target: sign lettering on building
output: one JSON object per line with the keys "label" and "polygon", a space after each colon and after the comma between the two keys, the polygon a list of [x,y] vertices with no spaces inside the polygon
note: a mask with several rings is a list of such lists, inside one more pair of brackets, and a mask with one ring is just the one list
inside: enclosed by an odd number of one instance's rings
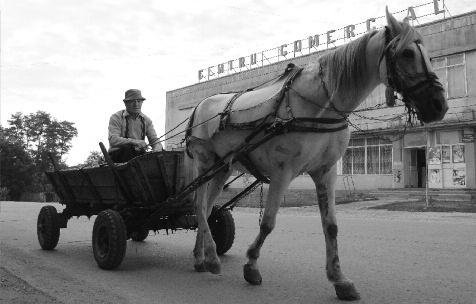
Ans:
{"label": "sign lettering on building", "polygon": [[[311,35],[304,39],[295,40],[294,42],[283,44],[276,48],[264,51],[258,52],[223,63],[203,69],[198,70],[198,82],[208,80],[242,71],[251,69],[281,61],[311,53],[335,47],[376,29],[384,25],[378,22],[385,22],[385,18],[380,17],[376,18],[369,18],[364,22],[356,24],[350,24],[338,29],[331,29],[322,34],[317,34]],[[437,15],[445,12],[441,4],[443,0],[434,0],[421,5],[409,7],[394,14],[405,14],[402,16],[411,22]]]}

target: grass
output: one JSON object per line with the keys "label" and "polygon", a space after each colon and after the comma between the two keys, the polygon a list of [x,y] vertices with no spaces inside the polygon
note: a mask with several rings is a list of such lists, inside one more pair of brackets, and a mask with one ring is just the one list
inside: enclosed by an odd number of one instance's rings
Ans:
{"label": "grass", "polygon": [[468,201],[460,201],[456,202],[446,201],[435,201],[433,200],[429,202],[427,207],[425,200],[418,200],[416,201],[404,201],[394,202],[373,207],[368,208],[371,209],[383,209],[391,211],[398,211],[421,212],[455,212],[476,213],[476,204],[472,202]]}
{"label": "grass", "polygon": [[[316,191],[313,189],[289,189],[282,198],[280,207],[299,207],[317,205]],[[374,200],[378,198],[372,197],[363,193],[356,193],[351,197],[346,196],[344,192],[340,191],[336,191],[336,204],[343,204],[366,200]],[[236,206],[243,207],[260,207],[261,195],[259,186],[255,191],[251,193],[238,202]],[[222,204],[227,202],[240,192],[243,189],[233,188],[229,188],[222,192],[222,195],[218,198],[217,203]],[[263,205],[267,195],[267,189],[263,187]]]}
{"label": "grass", "polygon": [[[431,200],[429,206],[426,206],[425,200],[413,200],[409,201],[399,201],[368,208],[373,209],[383,209],[391,211],[426,212],[461,212],[476,213],[476,203],[469,201],[439,201]],[[281,203],[281,207],[299,207],[317,205],[316,191],[309,189],[289,189],[283,197]],[[358,203],[360,201],[371,200],[375,200],[379,198],[363,193],[355,193],[352,197],[348,197],[344,191],[336,191],[336,204]],[[260,188],[257,188],[256,190],[238,202],[236,206],[243,207],[250,207],[259,208],[261,199]],[[229,188],[224,191],[217,201],[219,205],[227,202],[241,191],[241,189],[233,188]],[[267,189],[263,187],[263,205],[267,194]]]}

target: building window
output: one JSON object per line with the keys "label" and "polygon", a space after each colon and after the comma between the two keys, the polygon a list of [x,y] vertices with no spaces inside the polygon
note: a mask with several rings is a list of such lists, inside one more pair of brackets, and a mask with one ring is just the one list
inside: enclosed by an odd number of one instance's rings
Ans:
{"label": "building window", "polygon": [[342,159],[342,174],[392,174],[392,143],[381,138],[375,137],[377,138],[370,138],[352,139]]}
{"label": "building window", "polygon": [[440,80],[444,87],[448,98],[452,98],[463,97],[467,95],[467,89],[465,67],[465,53],[460,53],[462,54],[457,54],[443,57],[435,58],[432,61],[434,71]]}

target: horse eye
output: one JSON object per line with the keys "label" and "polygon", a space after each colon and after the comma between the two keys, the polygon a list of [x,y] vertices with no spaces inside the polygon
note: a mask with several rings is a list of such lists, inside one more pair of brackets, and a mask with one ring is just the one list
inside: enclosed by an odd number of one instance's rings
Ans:
{"label": "horse eye", "polygon": [[402,56],[409,59],[413,59],[414,57],[414,52],[412,50],[406,49],[402,52]]}

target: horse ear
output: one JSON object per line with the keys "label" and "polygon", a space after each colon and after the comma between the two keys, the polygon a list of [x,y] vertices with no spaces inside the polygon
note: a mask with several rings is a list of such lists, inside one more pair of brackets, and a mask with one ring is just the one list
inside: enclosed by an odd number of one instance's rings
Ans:
{"label": "horse ear", "polygon": [[402,30],[402,28],[400,24],[390,12],[389,13],[388,6],[386,6],[386,16],[388,27],[391,30],[392,36],[397,36]]}

